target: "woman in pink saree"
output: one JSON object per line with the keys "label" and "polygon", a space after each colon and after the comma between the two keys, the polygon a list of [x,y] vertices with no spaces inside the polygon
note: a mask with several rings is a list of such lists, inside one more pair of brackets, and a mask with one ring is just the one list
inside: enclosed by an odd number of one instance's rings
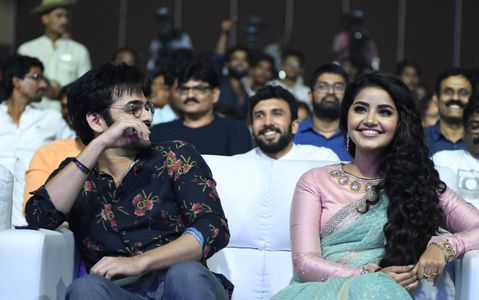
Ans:
{"label": "woman in pink saree", "polygon": [[[423,141],[423,132],[413,97],[407,87],[397,77],[379,72],[374,72],[361,76],[348,87],[342,104],[340,127],[347,135],[348,150],[354,158],[352,163],[335,165],[313,169],[303,175],[297,184],[293,199],[291,215],[291,236],[294,276],[289,286],[275,295],[274,299],[413,299],[420,282],[442,280],[446,263],[462,256],[466,251],[479,248],[479,211],[463,200],[442,182],[429,157],[429,152]],[[439,227],[445,228],[451,233],[438,235]]]}

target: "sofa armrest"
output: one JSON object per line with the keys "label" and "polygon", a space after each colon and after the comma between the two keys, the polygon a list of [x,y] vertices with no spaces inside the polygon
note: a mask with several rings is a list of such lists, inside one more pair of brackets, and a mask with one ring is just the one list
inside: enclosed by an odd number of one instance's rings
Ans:
{"label": "sofa armrest", "polygon": [[479,290],[477,284],[479,281],[479,250],[473,250],[465,253],[462,259],[458,261],[456,272],[456,299],[460,299],[469,300],[479,299]]}
{"label": "sofa armrest", "polygon": [[72,232],[68,229],[46,230],[27,230],[9,229],[0,231],[0,289],[3,298],[8,299],[63,299],[66,288],[72,281],[74,277],[74,240]]}

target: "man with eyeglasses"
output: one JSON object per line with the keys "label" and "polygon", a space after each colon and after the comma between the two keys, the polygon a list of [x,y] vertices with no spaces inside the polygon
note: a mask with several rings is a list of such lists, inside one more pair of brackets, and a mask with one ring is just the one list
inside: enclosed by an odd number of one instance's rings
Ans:
{"label": "man with eyeglasses", "polygon": [[279,79],[273,81],[269,84],[275,85],[279,85],[286,89],[294,95],[297,100],[307,103],[308,101],[308,94],[309,90],[307,86],[303,84],[304,64],[304,55],[299,51],[292,49],[287,49],[282,55],[282,61],[278,75]]}
{"label": "man with eyeglasses", "polygon": [[73,231],[81,259],[89,274],[76,279],[67,289],[66,299],[219,299],[228,300],[227,290],[222,283],[229,284],[225,278],[210,272],[206,266],[206,259],[227,245],[229,238],[228,227],[209,167],[193,146],[181,141],[167,141],[157,144],[152,144],[149,137],[154,107],[147,99],[151,82],[134,66],[106,64],[93,69],[74,82],[69,92],[68,107],[73,126],[85,146],[78,156],[67,158],[52,174],[46,184],[36,190],[26,204],[25,210],[28,223],[32,227],[55,229],[66,220]]}
{"label": "man with eyeglasses", "polygon": [[438,76],[436,82],[436,92],[438,96],[438,105],[440,117],[439,122],[432,126],[426,127],[424,131],[425,135],[425,142],[429,147],[431,155],[439,151],[446,150],[452,150],[465,149],[465,145],[463,139],[464,132],[463,119],[463,112],[465,105],[469,102],[469,98],[474,94],[475,85],[473,81],[472,76],[468,70],[461,68],[449,68],[442,71]]}
{"label": "man with eyeglasses", "polygon": [[64,37],[68,30],[70,18],[70,7],[76,3],[76,0],[44,0],[30,12],[35,16],[39,16],[41,22],[44,27],[44,35],[30,41],[23,43],[18,49],[19,54],[26,55],[38,58],[44,65],[46,74],[50,80],[46,95],[49,99],[45,98],[42,101],[42,106],[60,109],[59,101],[50,101],[57,98],[61,87],[69,84],[91,68],[91,63],[89,53],[86,47],[82,44],[70,38]]}
{"label": "man with eyeglasses", "polygon": [[464,128],[464,136],[465,150],[445,150],[437,152],[433,156],[433,160],[436,165],[450,168],[456,175],[456,180],[457,190],[463,198],[471,203],[477,208],[479,208],[479,95],[474,95],[464,108],[463,120]]}
{"label": "man with eyeglasses", "polygon": [[22,210],[23,193],[25,172],[36,149],[45,144],[57,139],[75,137],[74,133],[63,119],[61,114],[57,111],[35,107],[32,103],[38,102],[45,93],[48,83],[43,74],[43,64],[36,58],[25,56],[16,55],[9,58],[5,65],[5,82],[7,99],[0,106],[0,138],[2,142],[0,146],[0,163],[6,166],[15,176],[13,196],[13,204],[12,225],[26,225]]}
{"label": "man with eyeglasses", "polygon": [[224,118],[214,114],[214,105],[218,100],[220,93],[218,75],[210,63],[206,61],[196,61],[188,65],[179,76],[175,106],[181,112],[182,116],[177,120],[153,126],[152,131],[151,138],[153,142],[157,142],[171,140],[181,140],[193,144],[198,151],[202,154],[224,155],[228,156],[245,152],[251,149],[251,136],[247,127],[242,121]]}
{"label": "man with eyeglasses", "polygon": [[344,135],[339,129],[339,124],[340,108],[348,81],[347,73],[338,65],[330,63],[322,66],[316,69],[311,76],[309,98],[313,108],[313,117],[302,122],[301,123],[293,141],[298,144],[308,144],[332,149],[342,161],[350,161],[351,157],[346,148]]}

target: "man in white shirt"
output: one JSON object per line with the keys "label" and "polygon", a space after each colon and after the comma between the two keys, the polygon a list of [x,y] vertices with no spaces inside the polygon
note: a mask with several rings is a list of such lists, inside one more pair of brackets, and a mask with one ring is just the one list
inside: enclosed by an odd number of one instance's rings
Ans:
{"label": "man in white shirt", "polygon": [[34,101],[39,101],[47,89],[47,81],[43,74],[43,65],[38,59],[30,57],[17,55],[8,60],[5,66],[5,79],[7,100],[0,105],[0,138],[2,142],[0,146],[0,163],[9,169],[14,175],[13,208],[12,225],[24,225],[25,221],[22,211],[22,207],[25,171],[36,149],[46,143],[61,138],[71,138],[75,136],[74,132],[70,129],[59,112],[48,109],[42,109],[31,105]]}
{"label": "man in white shirt", "polygon": [[250,151],[239,156],[248,157],[254,157],[277,160],[277,159],[288,160],[318,160],[335,162],[340,161],[338,157],[331,149],[309,145],[294,145],[293,138],[298,129],[298,110],[297,101],[293,95],[288,91],[280,86],[267,86],[258,90],[256,94],[250,98],[250,118],[252,125],[252,131],[257,147]]}
{"label": "man in white shirt", "polygon": [[477,95],[472,97],[466,105],[463,114],[465,150],[445,150],[434,153],[433,158],[435,165],[447,167],[453,170],[456,174],[456,182],[458,191],[462,197],[474,205],[479,209],[479,96]]}
{"label": "man in white shirt", "polygon": [[[69,7],[75,3],[75,0],[43,0],[41,4],[32,10],[32,13],[40,16],[41,21],[45,29],[45,34],[35,39],[22,44],[18,49],[19,54],[26,55],[38,58],[43,64],[45,68],[45,74],[50,80],[50,87],[46,95],[52,99],[56,99],[61,87],[74,81],[91,68],[90,57],[87,48],[83,45],[69,38],[65,38],[64,35],[68,28],[70,15]],[[44,99],[43,104],[52,108],[52,104],[45,104],[49,101]],[[54,106],[59,109],[59,103],[54,101]]]}

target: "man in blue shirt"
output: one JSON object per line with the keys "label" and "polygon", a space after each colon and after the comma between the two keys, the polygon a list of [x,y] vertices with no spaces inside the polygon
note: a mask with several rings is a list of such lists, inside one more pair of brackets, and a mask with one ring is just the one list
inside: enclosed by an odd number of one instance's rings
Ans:
{"label": "man in blue shirt", "polygon": [[352,158],[346,149],[344,134],[339,129],[339,124],[340,108],[348,81],[347,73],[339,66],[335,64],[326,64],[315,70],[311,78],[309,98],[313,107],[313,117],[302,122],[294,139],[295,144],[307,144],[331,148],[342,161],[351,161]]}
{"label": "man in blue shirt", "polygon": [[425,141],[431,151],[431,155],[439,151],[446,150],[456,150],[465,149],[465,145],[463,140],[464,128],[462,120],[464,107],[469,101],[470,96],[474,94],[474,85],[471,74],[467,70],[460,68],[449,68],[444,70],[438,75],[436,83],[436,92],[438,96],[438,104],[440,116],[439,122],[434,125],[425,128]]}

